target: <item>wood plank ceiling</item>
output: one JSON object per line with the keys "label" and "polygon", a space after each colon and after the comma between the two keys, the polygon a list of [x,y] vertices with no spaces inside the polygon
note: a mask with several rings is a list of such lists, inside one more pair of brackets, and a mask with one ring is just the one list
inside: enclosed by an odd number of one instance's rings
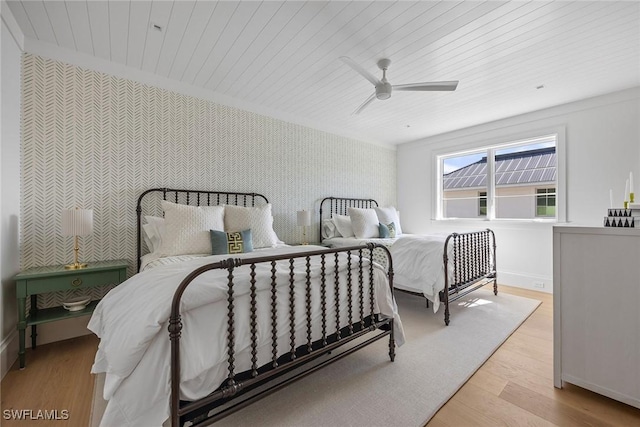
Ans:
{"label": "wood plank ceiling", "polygon": [[[640,85],[640,2],[630,1],[443,1],[401,2],[240,1],[118,1],[9,1],[9,6],[26,38],[32,38],[210,90],[253,106],[310,123],[323,124],[366,140],[395,144],[576,100]],[[393,84],[445,80],[461,81],[456,92],[397,92],[388,100],[374,102],[358,116],[350,114],[374,91],[371,84],[338,59],[347,55],[378,77],[382,75],[375,62],[383,57],[392,59],[387,79]]]}

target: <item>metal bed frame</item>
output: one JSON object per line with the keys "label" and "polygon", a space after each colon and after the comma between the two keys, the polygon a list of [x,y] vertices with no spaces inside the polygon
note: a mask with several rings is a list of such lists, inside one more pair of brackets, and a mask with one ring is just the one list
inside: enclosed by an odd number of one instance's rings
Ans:
{"label": "metal bed frame", "polygon": [[[450,303],[489,283],[493,282],[493,292],[497,296],[496,242],[494,233],[490,228],[479,231],[460,233],[452,233],[446,238],[443,249],[443,265],[445,277],[445,288],[439,292],[439,299],[445,306],[444,319],[446,325],[450,324]],[[378,203],[375,199],[335,197],[327,197],[321,200],[319,211],[320,217],[320,237],[322,241],[322,220],[330,217],[334,214],[346,215],[349,207],[364,208],[378,207]],[[323,207],[325,203],[329,205],[329,214],[323,217]],[[397,288],[397,290],[424,297],[421,293],[413,292]],[[450,246],[454,256],[448,256]]]}
{"label": "metal bed frame", "polygon": [[[171,426],[191,425],[196,426],[210,424],[284,386],[384,337],[389,336],[389,357],[392,362],[395,358],[394,322],[392,318],[383,318],[374,311],[374,264],[368,261],[375,250],[383,250],[388,256],[387,278],[393,296],[393,262],[388,249],[380,245],[369,244],[337,249],[321,249],[301,253],[243,259],[232,258],[203,266],[193,271],[181,282],[173,298],[168,329],[171,342]],[[180,353],[188,350],[179,346],[183,327],[180,306],[182,295],[197,277],[211,270],[226,270],[228,279],[226,336],[228,360],[228,375],[224,383],[207,396],[196,401],[180,401]],[[163,200],[181,201],[195,205],[220,203],[253,206],[257,203],[267,203],[267,198],[259,194],[185,190],[158,188],[145,191],[140,197],[136,208],[138,216],[138,254],[142,254],[141,221],[145,195],[159,193]],[[261,313],[271,318],[271,360],[259,366],[257,358],[258,335],[257,328],[257,314],[256,265],[270,265],[270,313]],[[249,288],[250,307],[249,334],[251,341],[251,369],[236,373],[235,360],[235,338],[238,334],[237,323],[234,319],[236,303],[233,290],[239,286]],[[295,341],[295,283],[294,264],[300,270],[301,264],[306,267],[302,278],[305,284],[305,310],[306,340],[300,344]],[[312,336],[312,286],[320,293],[322,337],[314,340]],[[277,290],[285,287],[289,297],[285,303],[288,311],[288,324],[278,325],[277,320]],[[281,329],[290,333],[290,345],[288,351],[279,354],[277,340]],[[310,259],[318,256],[321,264],[319,283],[311,280]],[[327,289],[344,292],[346,286],[348,307],[340,307],[339,298],[328,298]],[[327,305],[334,305],[336,330],[327,331]],[[276,265],[283,269],[283,263],[288,269],[288,283],[276,283]],[[341,258],[346,258],[347,268],[346,283],[342,283],[337,271]],[[238,279],[236,272],[241,269],[247,270],[249,280]],[[348,316],[347,324],[340,324],[341,311]],[[368,302],[363,294],[366,288],[369,294]]]}

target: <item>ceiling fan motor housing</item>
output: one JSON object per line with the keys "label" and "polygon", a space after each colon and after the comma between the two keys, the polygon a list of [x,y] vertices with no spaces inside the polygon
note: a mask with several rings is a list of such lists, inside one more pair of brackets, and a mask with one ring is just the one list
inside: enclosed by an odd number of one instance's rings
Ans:
{"label": "ceiling fan motor housing", "polygon": [[383,81],[379,84],[375,86],[376,94],[376,98],[380,100],[385,100],[391,97],[392,89],[392,85],[388,82],[387,82],[385,78],[385,81]]}

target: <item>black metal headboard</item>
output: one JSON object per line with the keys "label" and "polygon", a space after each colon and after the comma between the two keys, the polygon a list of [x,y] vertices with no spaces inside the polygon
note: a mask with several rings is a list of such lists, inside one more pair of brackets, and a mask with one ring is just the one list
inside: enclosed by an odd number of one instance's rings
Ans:
{"label": "black metal headboard", "polygon": [[323,214],[323,205],[328,204],[329,209],[327,219],[331,218],[332,214],[346,215],[348,207],[363,208],[369,208],[378,207],[378,202],[373,199],[354,198],[332,197],[326,197],[321,201],[319,211],[320,220],[319,227],[320,234],[319,235],[320,240],[322,240],[322,228]]}
{"label": "black metal headboard", "polygon": [[223,204],[227,204],[239,206],[252,207],[257,204],[265,204],[269,202],[265,195],[254,193],[230,192],[200,190],[192,190],[161,188],[154,188],[145,191],[139,196],[136,207],[137,221],[137,270],[138,272],[141,264],[142,248],[143,243],[141,231],[142,229],[142,214],[143,206],[147,206],[156,202],[154,206],[155,210],[153,213],[162,215],[159,200],[165,200],[177,203],[196,206],[214,206]]}

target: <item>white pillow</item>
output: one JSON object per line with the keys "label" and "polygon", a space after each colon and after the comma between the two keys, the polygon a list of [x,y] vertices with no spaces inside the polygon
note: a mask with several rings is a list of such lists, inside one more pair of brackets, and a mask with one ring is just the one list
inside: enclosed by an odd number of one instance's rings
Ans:
{"label": "white pillow", "polygon": [[158,251],[160,256],[169,256],[189,254],[211,254],[210,230],[222,231],[224,227],[224,214],[225,210],[223,206],[190,206],[168,202],[163,200],[161,204],[165,213],[164,220],[164,232],[162,236],[162,242]]}
{"label": "white pillow", "polygon": [[271,204],[267,204],[259,207],[245,207],[230,205],[225,205],[225,213],[224,218],[225,232],[238,232],[249,229],[251,230],[253,247],[254,249],[266,247],[274,247],[280,242],[273,228],[273,223],[272,208]]}
{"label": "white pillow", "polygon": [[378,229],[379,222],[375,210],[349,207],[347,211],[351,220],[352,227],[356,238],[360,239],[377,238],[379,237],[379,227]]}
{"label": "white pillow", "polygon": [[396,236],[402,235],[402,231],[399,218],[399,212],[392,206],[387,207],[375,207],[374,209],[377,215],[379,222],[383,224],[388,224],[393,222],[396,228]]}
{"label": "white pillow", "polygon": [[322,223],[322,239],[328,239],[336,237],[340,237],[340,235],[337,229],[333,219],[325,219]]}
{"label": "white pillow", "polygon": [[146,224],[142,225],[143,233],[143,238],[150,252],[153,253],[161,247],[162,239],[164,231],[164,218],[160,217],[152,216],[145,216]]}
{"label": "white pillow", "polygon": [[154,245],[149,236],[153,233],[152,227],[148,224],[144,224],[143,226],[142,224],[142,234],[143,240],[145,243],[150,253],[154,252]]}
{"label": "white pillow", "polygon": [[339,215],[335,214],[337,215],[333,215],[334,224],[335,224],[337,231],[341,236],[346,238],[350,237],[354,237],[354,234],[350,217],[346,215]]}

